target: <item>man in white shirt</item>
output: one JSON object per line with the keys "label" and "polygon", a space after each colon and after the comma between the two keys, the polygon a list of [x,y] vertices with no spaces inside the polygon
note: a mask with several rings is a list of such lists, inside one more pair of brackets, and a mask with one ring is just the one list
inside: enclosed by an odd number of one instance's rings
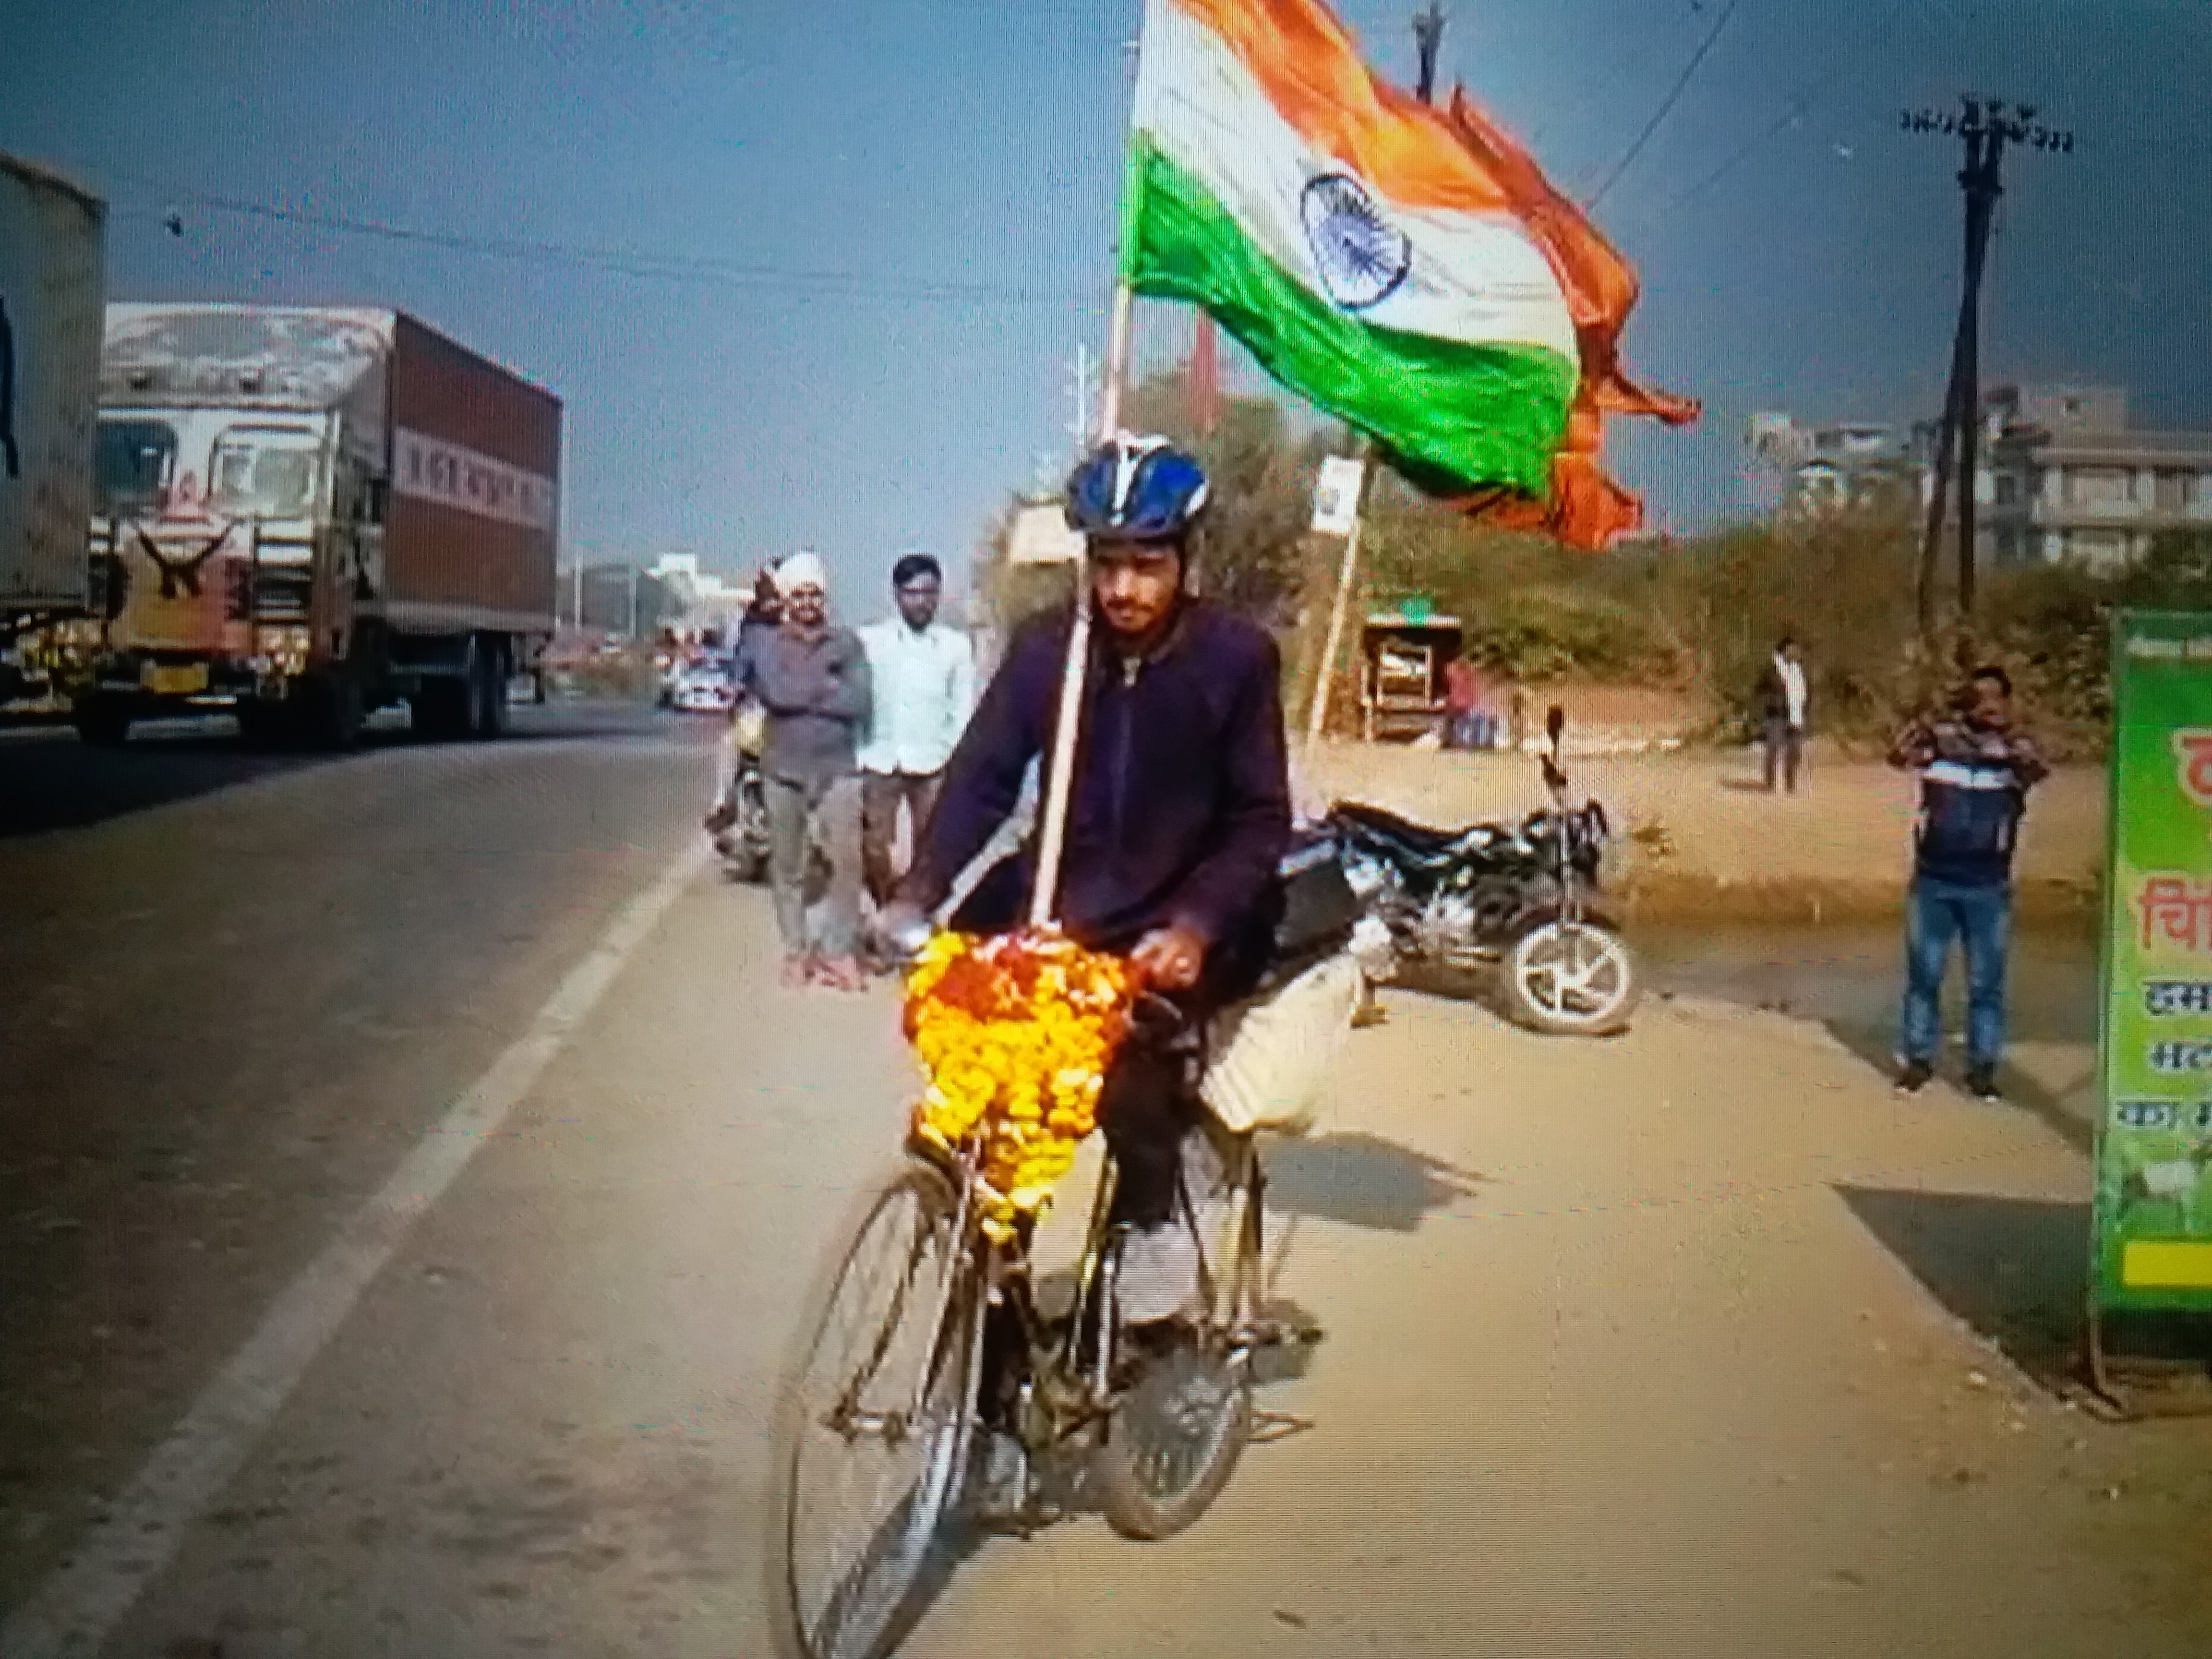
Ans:
{"label": "man in white shirt", "polygon": [[902,805],[908,814],[910,836],[917,839],[934,805],[943,769],[963,732],[975,702],[975,675],[973,647],[966,632],[936,620],[943,588],[941,567],[928,553],[910,553],[898,559],[891,576],[898,614],[859,630],[870,665],[873,696],[871,726],[859,756],[863,776],[863,866],[867,887],[878,905],[888,902],[898,882],[892,852]]}
{"label": "man in white shirt", "polygon": [[1762,677],[1759,690],[1765,750],[1763,776],[1765,788],[1771,793],[1776,788],[1778,772],[1788,792],[1796,793],[1801,772],[1807,723],[1808,683],[1800,647],[1795,639],[1785,635],[1777,644],[1772,659]]}

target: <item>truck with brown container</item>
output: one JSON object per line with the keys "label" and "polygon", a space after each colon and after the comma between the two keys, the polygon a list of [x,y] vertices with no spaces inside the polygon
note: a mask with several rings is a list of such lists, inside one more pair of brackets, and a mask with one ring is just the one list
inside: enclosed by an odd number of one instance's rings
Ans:
{"label": "truck with brown container", "polygon": [[97,198],[40,166],[0,153],[0,706],[10,703],[46,681],[46,631],[84,610],[87,576],[83,529],[88,507],[102,322],[105,206]]}
{"label": "truck with brown container", "polygon": [[108,306],[96,441],[90,557],[91,666],[75,690],[74,720],[87,742],[122,743],[133,721],[181,713],[231,712],[249,739],[352,745],[369,710],[404,701],[416,731],[435,738],[495,738],[505,729],[511,678],[532,670],[554,628],[562,406],[558,398],[400,311],[214,303]]}

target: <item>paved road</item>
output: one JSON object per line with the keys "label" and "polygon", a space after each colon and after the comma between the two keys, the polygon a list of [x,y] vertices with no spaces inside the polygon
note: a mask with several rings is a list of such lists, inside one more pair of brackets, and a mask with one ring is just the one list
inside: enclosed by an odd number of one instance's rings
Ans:
{"label": "paved road", "polygon": [[489,747],[428,747],[387,737],[343,759],[252,755],[219,734],[143,735],[121,753],[83,750],[67,732],[0,734],[0,1067],[9,1105],[0,1121],[0,1329],[6,1333],[0,1504],[0,1603],[14,1605],[65,1554],[282,1287],[522,1027],[617,908],[691,839],[709,765],[704,732],[630,710],[525,710],[514,740]]}
{"label": "paved road", "polygon": [[[101,1642],[20,1650],[212,1659],[373,1655],[774,1656],[769,1565],[779,1387],[827,1252],[896,1140],[910,1075],[886,989],[857,999],[781,990],[763,896],[706,874],[671,884],[708,772],[697,732],[641,718],[566,717],[509,746],[380,751],[0,848],[7,1055],[3,1601]],[[2048,1391],[2080,1274],[2083,1160],[2046,1117],[1934,1094],[1904,1106],[1852,1048],[1816,1025],[1702,1003],[1656,1003],[1619,1043],[1544,1043],[1466,1004],[1395,996],[1393,1023],[1357,1040],[1323,1133],[1273,1152],[1286,1286],[1333,1334],[1267,1403],[1315,1419],[1312,1431],[1252,1451],[1215,1512],[1168,1545],[1122,1544],[1090,1520],[979,1549],[914,1634],[908,1655],[1566,1655],[2059,1659],[2103,1650],[2172,1659],[2212,1651],[2200,1545],[2212,1445],[2200,1424],[2105,1428]]]}

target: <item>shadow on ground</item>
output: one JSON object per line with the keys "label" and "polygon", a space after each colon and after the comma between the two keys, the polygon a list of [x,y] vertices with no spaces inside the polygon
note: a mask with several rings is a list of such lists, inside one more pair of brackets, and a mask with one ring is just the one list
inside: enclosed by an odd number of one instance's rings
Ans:
{"label": "shadow on ground", "polygon": [[327,763],[337,757],[257,751],[226,732],[136,739],[122,749],[91,749],[80,743],[73,731],[61,730],[13,734],[0,747],[0,838],[88,826],[148,808],[209,794],[260,778]]}
{"label": "shadow on ground", "polygon": [[1364,1132],[1278,1139],[1266,1150],[1269,1208],[1293,1216],[1304,1215],[1376,1230],[1411,1233],[1425,1217],[1474,1192],[1486,1177]]}
{"label": "shadow on ground", "polygon": [[[344,754],[250,747],[240,738],[228,717],[147,727],[117,749],[88,747],[66,726],[0,730],[0,839],[81,828],[157,806],[208,795],[263,778],[344,763]],[[583,705],[514,711],[516,723],[503,743],[644,735],[656,729],[650,712],[622,705]],[[403,722],[383,723],[364,734],[363,752],[419,746]],[[695,740],[694,726],[671,726],[682,740]],[[713,737],[701,726],[695,739],[705,744]]]}
{"label": "shadow on ground", "polygon": [[1947,1310],[1996,1346],[2021,1370],[2048,1388],[2071,1385],[2078,1357],[2086,1298],[2090,1207],[2080,1203],[1839,1186],[1835,1189],[1867,1231],[1910,1270]]}
{"label": "shadow on ground", "polygon": [[[1911,1272],[1946,1309],[1995,1346],[2024,1374],[2057,1395],[2075,1396],[2090,1379],[2083,1358],[2091,1213],[2086,1204],[1842,1187],[1835,1188],[1863,1225]],[[2158,1314],[2107,1315],[2102,1324],[2111,1402],[2132,1415],[2212,1416],[2212,1334],[2201,1318]]]}
{"label": "shadow on ground", "polygon": [[[2065,1103],[2073,1089],[2055,1091],[2018,1066],[2008,1065],[2001,1068],[1999,1080],[2004,1100],[1984,1109],[2021,1109],[2035,1116],[2062,1139],[2086,1156],[2094,1150],[2094,1125]],[[1894,1028],[1848,1019],[1829,1019],[1821,1023],[1833,1039],[1886,1079],[1893,1078],[1898,1067]],[[1948,1071],[1939,1070],[1939,1081],[1930,1088],[1948,1087],[1943,1079],[1957,1083],[1960,1072],[1954,1054],[1947,1059]],[[1774,1012],[1789,1013],[1786,1003]]]}
{"label": "shadow on ground", "polygon": [[[916,1577],[876,1653],[893,1652],[943,1596],[962,1569],[988,1547],[1006,1548],[1048,1527],[1101,1517],[1105,1508],[1096,1463],[1097,1431],[1087,1428],[1074,1434],[1057,1450],[1024,1460],[1006,1432],[980,1427],[969,1440],[965,1472],[954,1502],[926,1545]],[[1260,1389],[1305,1375],[1316,1346],[1311,1341],[1261,1346],[1253,1355],[1252,1382]],[[1262,1447],[1314,1428],[1313,1420],[1273,1410],[1255,1400],[1246,1448]],[[797,1637],[795,1619],[776,1619],[779,1659],[815,1659]],[[1318,1328],[1297,1304],[1277,1299],[1263,1304],[1261,1313],[1293,1327]],[[1057,1273],[1038,1283],[1040,1304],[1072,1301],[1073,1280]],[[887,1517],[876,1534],[886,1547],[894,1544],[907,1516],[902,1508]],[[771,1574],[771,1596],[781,1597],[785,1586]],[[1026,1468],[1018,1487],[1009,1483],[1016,1466]],[[1026,1504],[1013,1504],[1015,1492],[1026,1494]]]}

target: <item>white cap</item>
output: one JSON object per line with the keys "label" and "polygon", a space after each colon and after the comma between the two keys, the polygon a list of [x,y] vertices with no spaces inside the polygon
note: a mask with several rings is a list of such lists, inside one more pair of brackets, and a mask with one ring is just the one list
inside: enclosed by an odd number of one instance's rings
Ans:
{"label": "white cap", "polygon": [[789,556],[777,567],[775,574],[775,585],[780,594],[787,595],[799,586],[812,586],[827,592],[826,568],[819,556],[811,551],[802,550]]}

